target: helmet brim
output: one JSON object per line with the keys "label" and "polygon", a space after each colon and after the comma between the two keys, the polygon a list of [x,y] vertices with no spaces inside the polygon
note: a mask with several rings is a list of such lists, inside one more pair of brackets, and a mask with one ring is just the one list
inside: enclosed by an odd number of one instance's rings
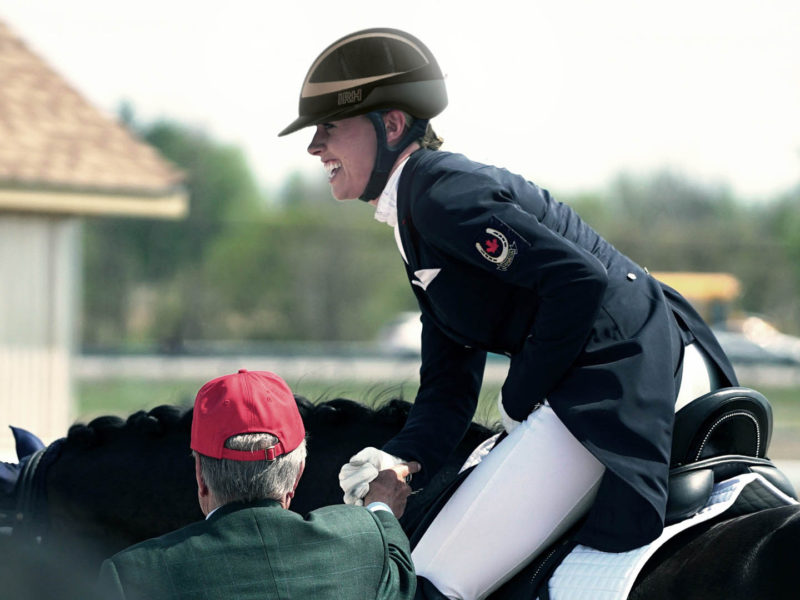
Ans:
{"label": "helmet brim", "polygon": [[318,120],[313,117],[309,116],[300,116],[294,121],[279,133],[278,134],[278,138],[295,132],[306,127],[317,124],[314,122]]}
{"label": "helmet brim", "polygon": [[279,137],[287,135],[309,126],[335,121],[364,114],[370,111],[370,107],[365,106],[355,108],[356,110],[344,108],[321,115],[301,115],[278,134]]}

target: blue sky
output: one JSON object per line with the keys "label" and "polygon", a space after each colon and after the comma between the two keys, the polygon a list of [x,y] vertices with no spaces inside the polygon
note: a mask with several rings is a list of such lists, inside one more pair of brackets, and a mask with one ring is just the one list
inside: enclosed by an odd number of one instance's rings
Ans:
{"label": "blue sky", "polygon": [[276,133],[295,117],[300,84],[310,63],[327,44],[352,31],[373,26],[397,27],[415,34],[432,49],[446,75],[451,105],[434,122],[448,149],[516,171],[552,191],[568,193],[603,187],[622,171],[641,176],[665,167],[704,183],[727,186],[740,197],[758,202],[800,184],[800,1],[676,0],[666,4],[631,0],[492,1],[410,1],[394,4],[366,1],[270,3],[251,0],[140,0],[134,4],[108,0],[3,0],[1,18],[95,105],[111,114],[126,99],[145,120],[163,116],[204,127],[221,140],[242,146],[263,185],[277,186],[293,169],[324,177],[319,164],[305,153],[311,130],[278,139]]}

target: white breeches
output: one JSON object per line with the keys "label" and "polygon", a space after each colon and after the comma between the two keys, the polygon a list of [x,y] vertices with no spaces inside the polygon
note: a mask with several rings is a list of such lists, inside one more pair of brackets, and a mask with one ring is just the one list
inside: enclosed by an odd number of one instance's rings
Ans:
{"label": "white breeches", "polygon": [[[554,541],[586,513],[593,502],[605,467],[577,441],[556,416],[548,403],[533,412],[475,467],[434,520],[412,553],[417,574],[426,578],[447,598],[469,600],[483,598],[510,578],[536,555]],[[701,352],[687,347],[678,399],[690,395],[692,399],[710,391],[713,383]]]}
{"label": "white breeches", "polygon": [[697,398],[719,387],[719,381],[716,371],[706,353],[693,343],[685,347],[682,370],[682,376],[675,407],[676,412]]}

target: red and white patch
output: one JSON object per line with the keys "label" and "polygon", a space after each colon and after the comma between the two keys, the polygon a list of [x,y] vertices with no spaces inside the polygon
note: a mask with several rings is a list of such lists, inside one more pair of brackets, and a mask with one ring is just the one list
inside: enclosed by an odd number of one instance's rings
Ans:
{"label": "red and white patch", "polygon": [[486,228],[485,232],[475,244],[476,248],[484,259],[496,265],[499,270],[507,270],[516,255],[516,244],[510,244],[506,236],[498,230],[493,228]]}

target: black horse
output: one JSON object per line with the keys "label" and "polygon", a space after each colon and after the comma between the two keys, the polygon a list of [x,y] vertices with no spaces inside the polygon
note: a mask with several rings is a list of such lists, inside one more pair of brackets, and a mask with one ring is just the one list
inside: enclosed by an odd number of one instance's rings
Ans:
{"label": "black horse", "polygon": [[[90,597],[90,583],[101,560],[126,546],[175,529],[203,517],[198,505],[189,442],[191,412],[164,405],[148,412],[140,411],[125,419],[104,417],[70,428],[67,437],[28,457],[13,493],[0,494],[0,526],[13,529],[11,535],[1,536],[0,595],[17,598]],[[800,537],[800,507],[790,506],[755,512],[723,521],[712,521],[677,536],[651,558],[629,597],[633,599],[795,598],[797,586],[793,554]],[[315,404],[298,397],[298,405],[309,435],[309,458],[291,509],[303,514],[318,507],[342,502],[336,473],[342,464],[365,445],[380,446],[403,426],[410,404],[396,399],[375,410],[344,398]],[[441,493],[451,486],[464,460],[475,447],[494,434],[495,430],[474,423],[448,462],[425,489],[411,497],[402,524],[412,537]],[[494,593],[491,598],[531,598],[533,590],[529,571],[525,571]]]}

